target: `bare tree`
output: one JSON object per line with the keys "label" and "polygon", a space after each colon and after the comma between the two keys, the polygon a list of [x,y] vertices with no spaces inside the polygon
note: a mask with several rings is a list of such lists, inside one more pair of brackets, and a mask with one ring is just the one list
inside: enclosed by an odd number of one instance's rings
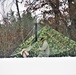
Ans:
{"label": "bare tree", "polygon": [[18,0],[16,0],[16,4],[18,16],[19,16],[19,20],[21,21],[21,16],[20,15],[18,3]]}
{"label": "bare tree", "polygon": [[[76,20],[75,22],[76,17],[75,19],[75,13],[74,14],[73,9],[75,12],[76,9],[76,0],[61,0],[63,1],[59,0],[35,0],[34,2],[34,0],[31,2],[30,0],[26,0],[25,2],[25,6],[26,6],[28,11],[33,11],[33,12],[41,9],[42,8],[46,9],[44,8],[47,4],[50,8],[53,8],[48,10],[49,11],[46,10],[42,11],[42,15],[45,15],[45,17],[48,13],[49,16],[47,20],[46,16],[44,20],[46,20],[44,22],[48,23],[48,24],[53,26],[51,27],[53,27],[60,32],[61,32],[66,35],[69,36],[70,36],[72,35],[68,32],[70,32],[69,29],[71,25],[72,27],[71,28],[74,33],[75,31],[74,30],[76,29],[74,29],[76,26],[75,27],[76,22],[75,24]],[[54,16],[55,17],[50,17],[50,15]],[[31,5],[31,9],[30,7]],[[73,30],[72,28],[73,26]]]}
{"label": "bare tree", "polygon": [[[21,32],[22,42],[24,42],[23,30],[23,27],[20,14],[19,7],[18,3],[20,2],[18,0],[16,0],[16,3],[17,11],[19,18],[19,22],[20,20],[19,25],[21,29]],[[23,0],[21,2],[22,3]]]}

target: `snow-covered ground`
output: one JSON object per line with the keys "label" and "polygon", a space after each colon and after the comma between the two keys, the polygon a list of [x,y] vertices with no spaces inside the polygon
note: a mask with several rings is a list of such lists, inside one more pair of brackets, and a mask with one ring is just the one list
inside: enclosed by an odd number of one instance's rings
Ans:
{"label": "snow-covered ground", "polygon": [[0,59],[0,75],[54,75],[52,74],[57,75],[76,75],[76,57],[51,57],[49,58],[6,58],[8,59],[4,58]]}

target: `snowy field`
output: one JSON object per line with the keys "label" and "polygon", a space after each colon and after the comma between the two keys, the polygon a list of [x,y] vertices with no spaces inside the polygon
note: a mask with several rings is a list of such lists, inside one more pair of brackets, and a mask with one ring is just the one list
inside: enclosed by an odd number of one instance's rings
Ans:
{"label": "snowy field", "polygon": [[57,57],[59,58],[55,57],[50,57],[52,58],[1,58],[0,61],[0,75],[76,75],[76,57]]}

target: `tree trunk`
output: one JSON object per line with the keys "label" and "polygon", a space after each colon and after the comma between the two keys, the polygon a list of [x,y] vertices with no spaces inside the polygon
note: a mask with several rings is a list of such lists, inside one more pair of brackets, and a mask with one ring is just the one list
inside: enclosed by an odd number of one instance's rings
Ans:
{"label": "tree trunk", "polygon": [[18,0],[16,0],[16,4],[18,16],[19,16],[19,20],[21,21],[21,16],[20,15],[18,3]]}
{"label": "tree trunk", "polygon": [[[68,0],[68,6],[69,6],[69,15],[70,15],[71,26],[69,26],[70,37],[71,37],[71,39],[72,39],[76,41],[76,3],[74,2],[74,4],[72,3],[73,0]],[[75,0],[74,1],[75,1]]]}
{"label": "tree trunk", "polygon": [[23,30],[23,26],[20,24],[22,23],[20,13],[19,11],[18,0],[16,0],[16,5],[19,18],[19,22],[20,20],[19,25],[21,29],[21,32],[22,42],[24,42]]}

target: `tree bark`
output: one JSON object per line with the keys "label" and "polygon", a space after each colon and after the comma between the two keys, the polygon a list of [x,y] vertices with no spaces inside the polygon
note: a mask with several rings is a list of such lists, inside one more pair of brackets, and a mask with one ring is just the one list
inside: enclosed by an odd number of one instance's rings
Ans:
{"label": "tree bark", "polygon": [[21,21],[21,16],[20,15],[18,3],[18,0],[16,0],[16,4],[18,16],[19,16],[19,20]]}
{"label": "tree bark", "polygon": [[[76,41],[76,2],[74,2],[76,0],[69,0],[68,0],[69,12],[69,14],[71,22],[71,26],[69,26],[70,38]],[[75,3],[73,5],[72,1]]]}
{"label": "tree bark", "polygon": [[20,24],[22,23],[20,14],[19,9],[18,0],[16,0],[16,5],[19,18],[19,23],[21,30],[21,32],[22,42],[24,42],[23,30],[23,26]]}

